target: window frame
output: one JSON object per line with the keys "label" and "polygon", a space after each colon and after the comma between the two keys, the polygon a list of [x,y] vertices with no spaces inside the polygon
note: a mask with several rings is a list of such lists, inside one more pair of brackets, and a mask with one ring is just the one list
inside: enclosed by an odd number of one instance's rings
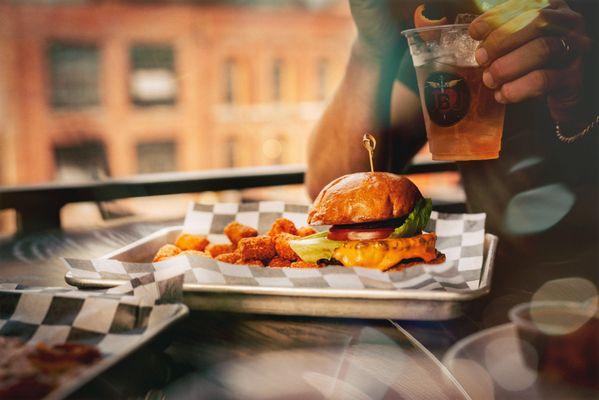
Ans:
{"label": "window frame", "polygon": [[[129,104],[137,108],[144,109],[154,107],[176,107],[180,100],[180,86],[177,77],[177,53],[175,44],[171,42],[167,42],[163,41],[159,42],[145,41],[139,40],[129,44],[127,48],[127,54],[128,72],[127,76],[128,82],[128,90]],[[136,99],[132,90],[132,81],[135,72],[143,70],[156,70],[158,69],[165,69],[172,73],[175,84],[175,92],[173,97],[168,99],[159,99],[147,101],[146,100]],[[163,48],[163,50],[170,50],[170,65],[163,68],[157,67],[136,67],[135,62],[135,49],[146,48],[146,50],[153,47],[155,49]]]}
{"label": "window frame", "polygon": [[[53,38],[46,41],[45,52],[47,79],[47,86],[48,90],[47,97],[47,103],[49,108],[56,112],[65,111],[78,111],[102,106],[102,61],[103,57],[101,44],[97,41],[89,40],[79,40],[59,38]],[[57,87],[55,65],[53,50],[58,46],[92,50],[95,54],[95,66],[94,77],[95,81],[91,87],[93,87],[93,92],[92,99],[82,102],[70,102],[62,100],[57,100]],[[90,74],[88,70],[84,75],[89,79]],[[67,91],[70,89],[62,89]]]}

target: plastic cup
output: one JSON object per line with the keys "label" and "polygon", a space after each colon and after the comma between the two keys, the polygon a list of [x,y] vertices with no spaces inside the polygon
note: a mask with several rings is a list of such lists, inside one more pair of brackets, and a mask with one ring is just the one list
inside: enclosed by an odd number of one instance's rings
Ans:
{"label": "plastic cup", "polygon": [[468,35],[468,24],[457,24],[407,30],[401,33],[407,38],[416,71],[429,144],[433,159],[458,161],[494,159],[498,158],[500,153],[505,111],[505,106],[495,100],[493,90],[487,88],[482,81],[483,68],[476,62],[474,54],[479,44]]}

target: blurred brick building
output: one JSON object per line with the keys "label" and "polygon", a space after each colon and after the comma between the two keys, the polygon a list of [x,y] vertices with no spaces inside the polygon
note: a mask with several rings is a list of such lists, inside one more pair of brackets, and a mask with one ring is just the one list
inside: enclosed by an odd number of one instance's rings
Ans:
{"label": "blurred brick building", "polygon": [[281,1],[259,6],[232,2],[164,2],[79,1],[72,3],[0,3],[0,159],[0,184],[34,183],[60,179],[101,179],[103,175],[120,176],[140,173],[304,162],[306,138],[329,96],[341,78],[354,32],[345,1]]}

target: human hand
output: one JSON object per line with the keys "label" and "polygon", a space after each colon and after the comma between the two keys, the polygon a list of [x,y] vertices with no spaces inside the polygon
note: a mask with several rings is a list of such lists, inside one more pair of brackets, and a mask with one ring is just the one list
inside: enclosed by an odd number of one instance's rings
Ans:
{"label": "human hand", "polygon": [[509,0],[477,18],[470,26],[470,35],[477,40],[483,40],[476,54],[476,58],[479,64],[484,67],[483,81],[486,86],[496,90],[495,97],[497,101],[504,104],[521,102],[531,98],[546,96],[552,116],[557,121],[567,120],[582,96],[583,59],[590,47],[591,41],[584,31],[584,21],[581,15],[571,10],[564,0]]}

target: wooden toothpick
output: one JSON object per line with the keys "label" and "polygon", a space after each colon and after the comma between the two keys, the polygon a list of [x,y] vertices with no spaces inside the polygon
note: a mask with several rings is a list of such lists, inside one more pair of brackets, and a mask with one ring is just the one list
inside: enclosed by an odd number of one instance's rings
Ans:
{"label": "wooden toothpick", "polygon": [[370,134],[365,134],[362,139],[363,145],[367,151],[368,151],[370,164],[371,172],[374,172],[374,168],[373,159],[374,151],[376,147],[376,139]]}

